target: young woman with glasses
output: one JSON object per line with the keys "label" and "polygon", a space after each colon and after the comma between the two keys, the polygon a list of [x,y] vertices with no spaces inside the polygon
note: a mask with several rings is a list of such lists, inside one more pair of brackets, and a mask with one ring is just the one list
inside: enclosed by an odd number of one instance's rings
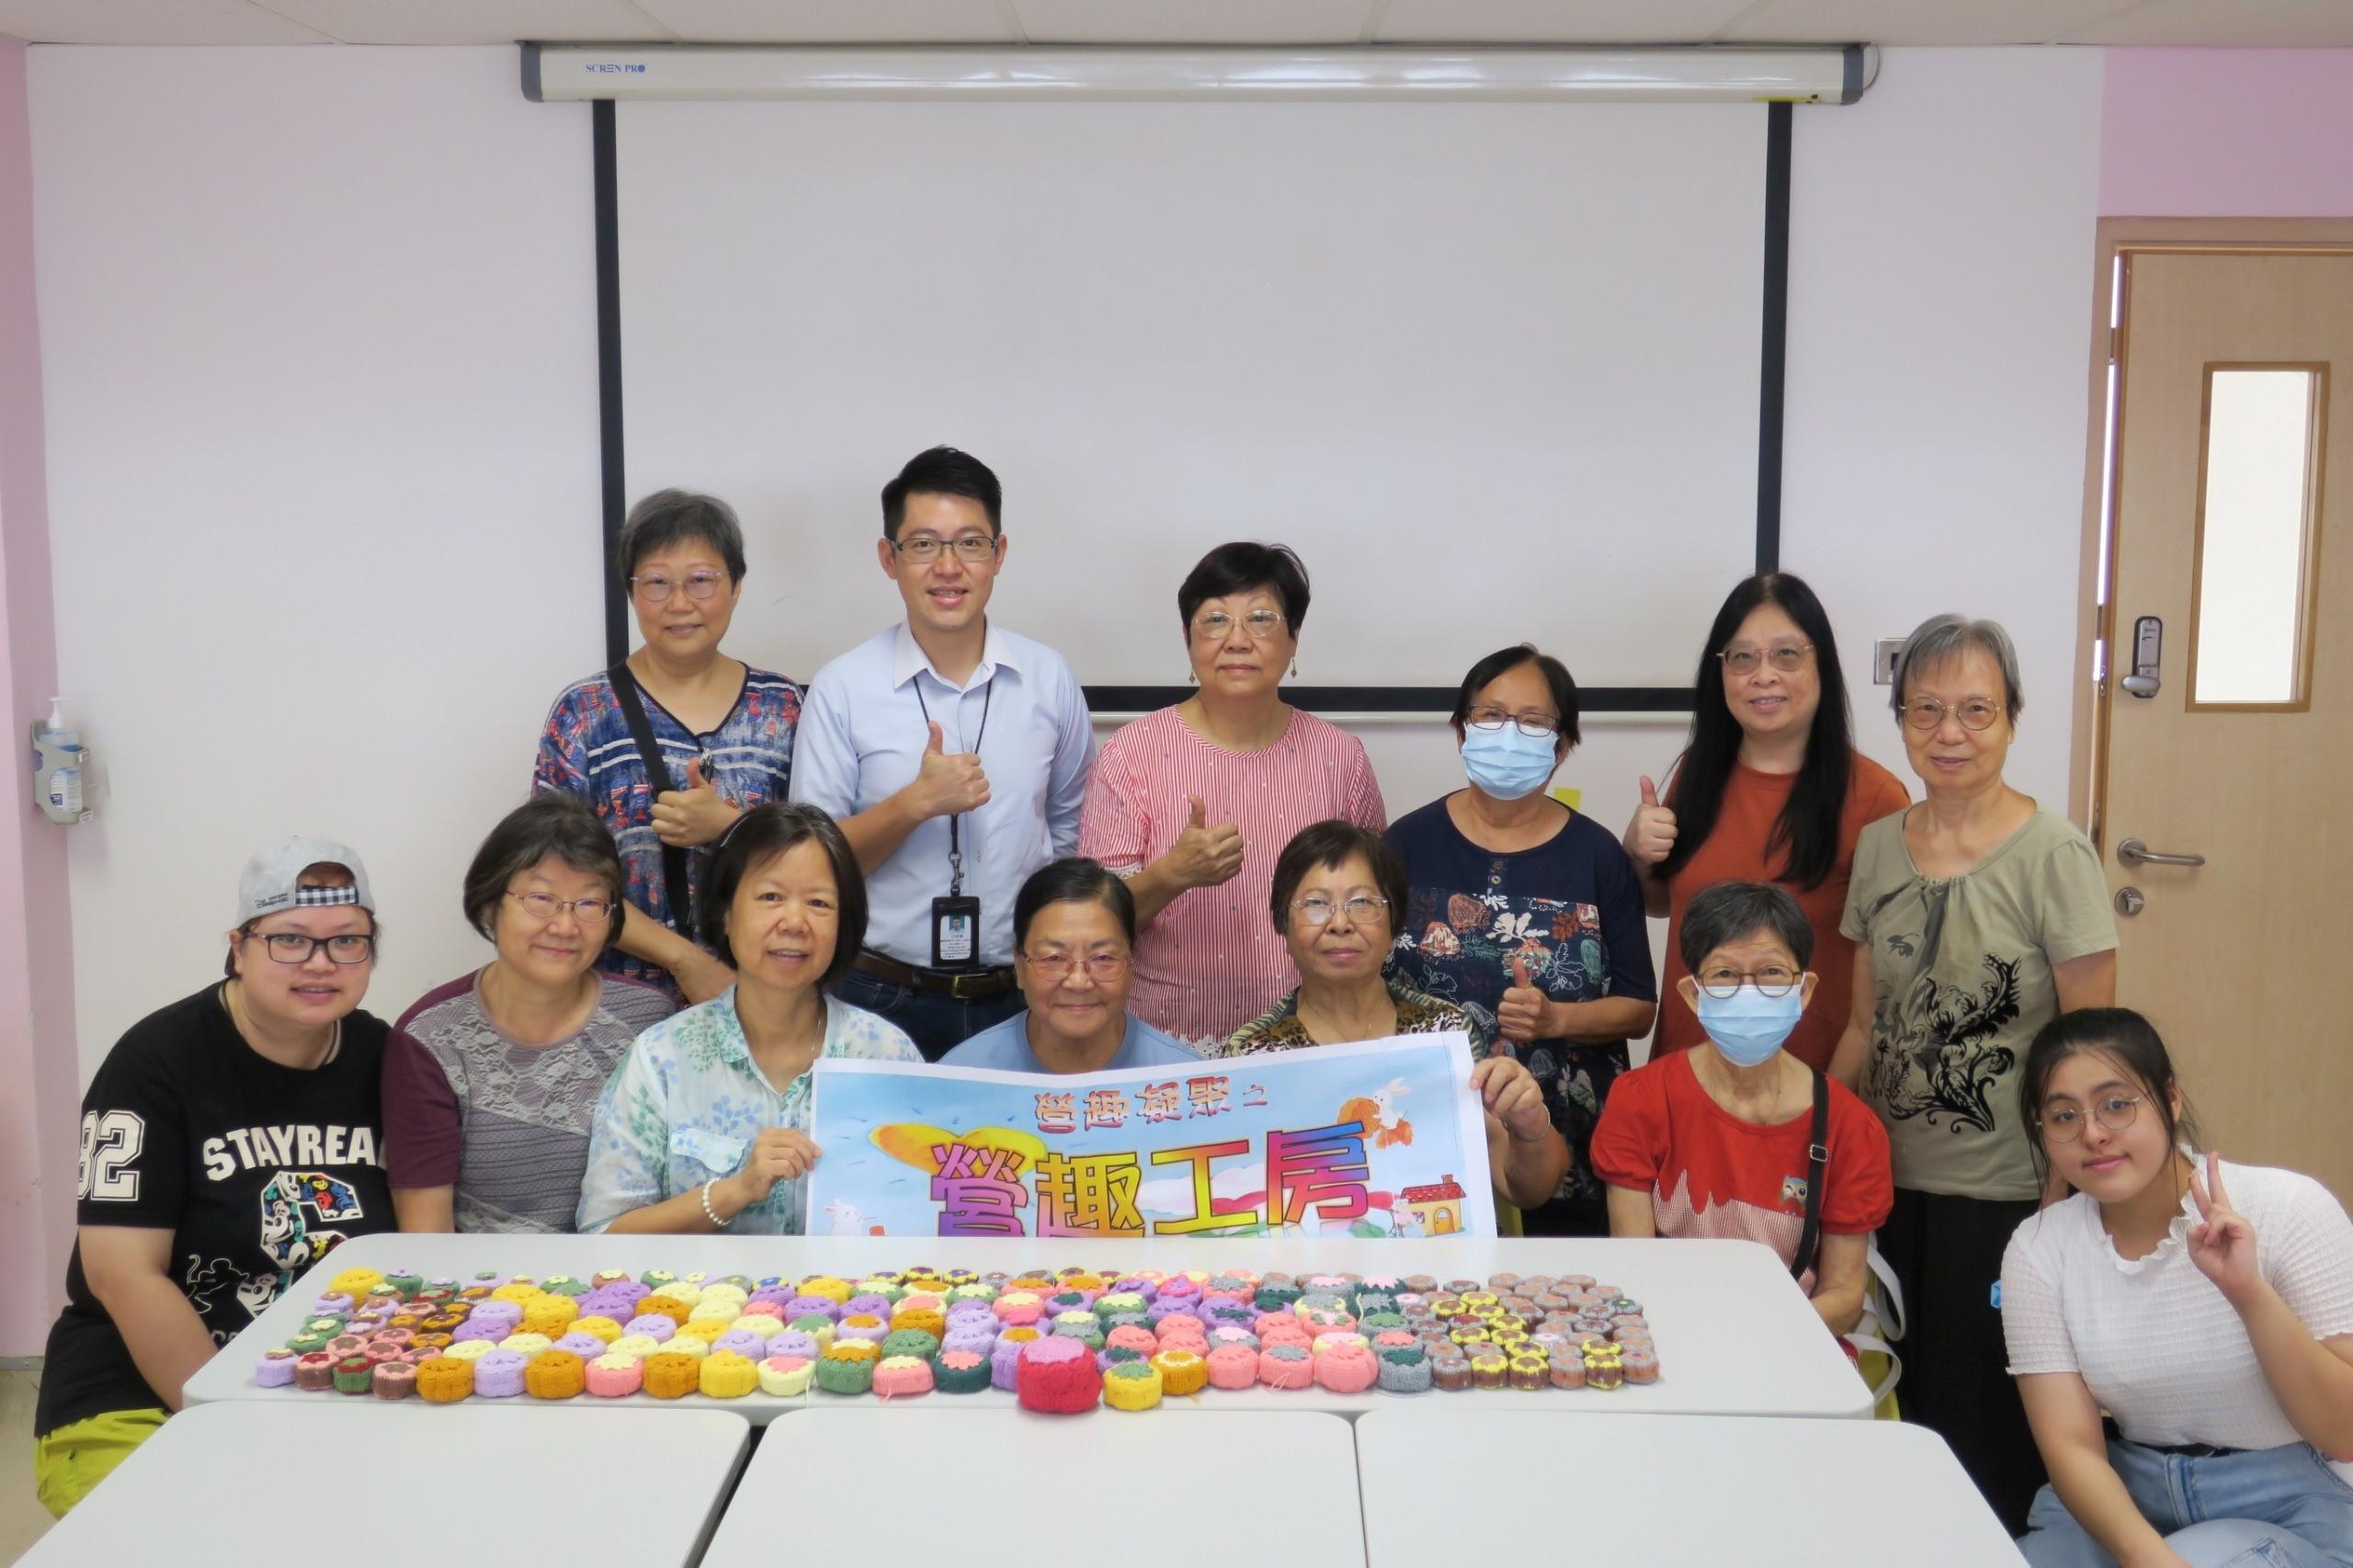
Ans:
{"label": "young woman with glasses", "polygon": [[568,795],[540,795],[506,815],[483,840],[466,875],[462,899],[469,924],[496,949],[491,963],[426,993],[397,1020],[388,1049],[382,1082],[388,1163],[401,1229],[412,1232],[568,1233],[577,1206],[595,1108],[607,1081],[639,1034],[675,1011],[667,993],[597,969],[620,933],[625,874],[610,835],[588,807]]}
{"label": "young woman with glasses", "polygon": [[1393,937],[1393,915],[1406,897],[1404,864],[1380,833],[1345,821],[1329,820],[1304,828],[1287,844],[1274,868],[1269,895],[1273,926],[1301,976],[1301,984],[1266,1013],[1233,1034],[1217,1054],[1231,1056],[1456,1030],[1469,1034],[1473,1060],[1472,1085],[1483,1095],[1492,1180],[1498,1199],[1524,1209],[1543,1203],[1558,1187],[1570,1161],[1567,1145],[1547,1113],[1542,1092],[1523,1064],[1491,1048],[1493,1034],[1462,1008],[1382,972]]}
{"label": "young woman with glasses", "polygon": [[2046,1192],[2018,1105],[2018,1066],[2037,1031],[2063,1012],[2113,1004],[2117,936],[2099,857],[2081,830],[2006,783],[2005,767],[2023,698],[2011,639],[1995,623],[1944,614],[1922,623],[1904,644],[1891,697],[1897,726],[1927,799],[1904,812],[1870,824],[1858,840],[1843,932],[1856,943],[1849,1017],[1832,1066],[1878,1112],[1891,1135],[1896,1197],[1878,1245],[1902,1284],[1907,1314],[1904,1414],[1941,1434],[2014,1533],[2044,1475],[2017,1403],[1985,1397],[2004,1364],[1999,1324],[1991,1308],[2008,1237]]}
{"label": "young woman with glasses", "polygon": [[1540,1085],[1550,1118],[1573,1156],[1555,1186],[1522,1216],[1527,1234],[1599,1234],[1608,1232],[1603,1187],[1587,1159],[1593,1129],[1616,1079],[1629,1066],[1628,1041],[1651,1028],[1656,996],[1640,880],[1613,835],[1548,794],[1548,784],[1579,740],[1577,687],[1561,661],[1522,643],[1483,657],[1462,678],[1451,718],[1467,784],[1398,820],[1386,835],[1404,866],[1405,897],[1396,926],[1396,971],[1404,981],[1462,1009],[1504,1042]]}
{"label": "young woman with glasses", "polygon": [[659,986],[678,1001],[708,1001],[733,982],[732,968],[694,939],[699,924],[693,900],[708,872],[711,846],[747,809],[787,798],[803,692],[795,682],[721,653],[746,574],[742,529],[732,508],[713,496],[666,489],[646,496],[631,509],[618,541],[616,557],[642,642],[621,664],[576,682],[559,695],[544,724],[534,766],[534,790],[574,796],[592,808],[616,842],[628,881],[611,940],[599,961],[608,971]]}
{"label": "young woman with glasses", "polygon": [[1026,879],[1013,909],[1017,974],[1027,1009],[966,1040],[941,1058],[942,1065],[1048,1074],[1072,1074],[1197,1062],[1197,1054],[1126,1010],[1132,976],[1135,909],[1128,885],[1094,861],[1074,856],[1052,862]]}
{"label": "young woman with glasses", "polygon": [[2067,1013],[2042,1027],[2027,1052],[2017,1107],[2052,1172],[2075,1192],[2018,1225],[2003,1259],[2001,1309],[2010,1370],[2052,1482],[2035,1495],[2020,1548],[2033,1568],[2273,1564],[2307,1568],[2353,1562],[2353,1230],[2340,1203],[2312,1177],[2199,1153],[2169,1054],[2147,1019],[2125,1008]]}
{"label": "young woman with glasses", "polygon": [[370,979],[379,933],[367,872],[354,851],[325,839],[291,836],[257,851],[240,876],[236,924],[226,934],[226,977],[134,1024],[107,1054],[83,1099],[75,1245],[66,1274],[67,1304],[49,1335],[34,1426],[36,1486],[43,1505],[61,1517],[181,1405],[184,1381],[342,1240],[395,1228],[381,1160],[379,1085],[387,1028],[359,1007]]}
{"label": "young woman with glasses", "polygon": [[1726,880],[1774,881],[1790,891],[1812,926],[1821,990],[1786,1049],[1812,1067],[1827,1068],[1846,1018],[1853,946],[1839,931],[1858,839],[1865,824],[1904,809],[1910,798],[1893,774],[1854,749],[1852,719],[1833,631],[1819,600],[1802,579],[1783,573],[1752,576],[1735,586],[1720,608],[1699,658],[1690,739],[1661,789],[1647,778],[1622,843],[1642,870],[1648,913],[1667,917],[1666,966],[1654,1055],[1691,1048],[1704,1038],[1691,1006],[1682,996],[1681,923],[1689,902],[1703,888]]}

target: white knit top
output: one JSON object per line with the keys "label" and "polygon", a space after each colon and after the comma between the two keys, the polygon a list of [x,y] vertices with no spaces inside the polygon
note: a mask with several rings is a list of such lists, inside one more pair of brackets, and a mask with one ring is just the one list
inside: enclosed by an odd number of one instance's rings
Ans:
{"label": "white knit top", "polygon": [[[2091,1197],[2078,1193],[2021,1223],[2005,1253],[2000,1298],[2011,1374],[2077,1372],[2128,1440],[2163,1446],[2196,1443],[2254,1450],[2302,1441],[2268,1386],[2243,1324],[2219,1290],[2190,1261],[2185,1236],[2197,1213],[2189,1195],[2162,1244],[2145,1257],[2130,1262],[2118,1256]],[[2257,1269],[2317,1338],[2353,1335],[2353,1224],[2336,1200],[2316,1180],[2290,1171],[2222,1163],[2223,1184],[2234,1207],[2251,1221],[2257,1238]]]}

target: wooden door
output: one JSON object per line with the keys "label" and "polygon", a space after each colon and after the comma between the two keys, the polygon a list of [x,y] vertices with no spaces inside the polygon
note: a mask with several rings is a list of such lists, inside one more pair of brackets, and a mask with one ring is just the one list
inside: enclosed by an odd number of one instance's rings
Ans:
{"label": "wooden door", "polygon": [[[2353,1200],[2353,1017],[2341,1003],[2353,972],[2353,253],[2126,252],[2112,551],[2097,826],[2120,931],[2120,1001],[2153,1017],[2175,1053],[2208,1145],[2236,1160],[2305,1170]],[[2141,620],[2162,625],[2154,686],[2135,676]],[[2203,864],[2129,863],[2135,846]]]}

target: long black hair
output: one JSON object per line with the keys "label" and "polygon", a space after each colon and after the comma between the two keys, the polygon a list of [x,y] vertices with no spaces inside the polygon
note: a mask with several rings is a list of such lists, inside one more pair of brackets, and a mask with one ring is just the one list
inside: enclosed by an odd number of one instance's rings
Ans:
{"label": "long black hair", "polygon": [[1677,839],[1657,874],[1670,880],[1699,851],[1713,831],[1745,733],[1726,700],[1720,654],[1754,610],[1768,603],[1781,608],[1813,644],[1820,697],[1799,775],[1764,847],[1765,858],[1785,856],[1774,880],[1809,890],[1821,886],[1836,868],[1839,846],[1839,827],[1852,779],[1853,721],[1832,628],[1817,597],[1802,578],[1779,573],[1752,575],[1732,589],[1711,625],[1695,676],[1695,707],[1691,733],[1673,783]]}

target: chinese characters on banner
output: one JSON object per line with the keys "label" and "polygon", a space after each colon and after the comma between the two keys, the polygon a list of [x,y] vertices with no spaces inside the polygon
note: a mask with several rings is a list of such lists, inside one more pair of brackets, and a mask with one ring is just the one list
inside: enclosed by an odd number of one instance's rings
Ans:
{"label": "chinese characters on banner", "polygon": [[970,1236],[1250,1235],[1279,1232],[1363,1235],[1495,1234],[1482,1107],[1471,1085],[1468,1039],[1459,1034],[1416,1036],[1129,1072],[1060,1076],[825,1059],[813,1066],[811,1136],[822,1153],[805,1184],[807,1233]]}

